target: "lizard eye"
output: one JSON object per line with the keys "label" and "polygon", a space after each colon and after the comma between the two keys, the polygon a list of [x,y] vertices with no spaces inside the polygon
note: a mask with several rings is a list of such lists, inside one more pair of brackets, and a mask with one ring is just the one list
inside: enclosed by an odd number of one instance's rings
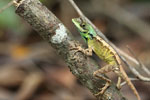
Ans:
{"label": "lizard eye", "polygon": [[85,24],[82,24],[83,27],[85,27]]}
{"label": "lizard eye", "polygon": [[84,22],[83,24],[79,25],[84,28],[85,26]]}

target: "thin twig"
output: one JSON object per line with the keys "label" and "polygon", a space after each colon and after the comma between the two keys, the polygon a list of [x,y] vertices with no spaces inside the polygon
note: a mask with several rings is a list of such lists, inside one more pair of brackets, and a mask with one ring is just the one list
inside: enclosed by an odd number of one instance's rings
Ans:
{"label": "thin twig", "polygon": [[[124,52],[117,47],[104,36],[106,35],[103,35],[103,34],[90,20],[86,17],[75,3],[73,0],[68,0],[75,9],[81,18],[87,21],[88,23],[92,25],[92,26],[100,37],[101,37],[111,46],[117,51],[120,53],[118,54],[124,63],[129,67],[133,74],[141,80],[146,81],[150,81],[150,79],[139,74],[139,72],[133,67],[129,66],[129,65],[125,59],[123,58],[126,57],[128,59],[133,62],[137,64],[138,66],[139,62],[138,61]],[[124,57],[122,57],[123,55]]]}
{"label": "thin twig", "polygon": [[69,0],[69,1],[73,6],[80,16],[83,17],[85,16],[78,7],[73,0]]}
{"label": "thin twig", "polygon": [[140,64],[138,64],[150,77],[150,72],[146,67],[145,65],[144,67],[144,65],[138,58],[133,51],[134,50],[130,50],[132,49],[128,46],[127,45],[128,50],[134,57],[138,62]]}
{"label": "thin twig", "polygon": [[11,1],[6,5],[0,9],[0,13],[4,11],[4,10],[8,8],[13,4],[13,0]]}
{"label": "thin twig", "polygon": [[150,78],[142,76],[134,67],[129,64],[128,63],[124,57],[122,56],[120,56],[120,57],[125,64],[127,67],[128,65],[128,67],[136,77],[142,81],[149,82],[150,82]]}
{"label": "thin twig", "polygon": [[71,4],[75,9],[81,18],[85,20],[91,25],[92,25],[92,27],[97,31],[95,32],[100,33],[98,34],[108,42],[108,40],[103,34],[99,29],[98,31],[98,28],[86,17],[75,3],[73,0],[69,0],[69,1]]}
{"label": "thin twig", "polygon": [[[132,81],[139,81],[139,79],[135,78],[128,78]],[[120,84],[121,86],[121,87],[125,85],[127,83],[125,81]]]}
{"label": "thin twig", "polygon": [[112,0],[92,0],[93,8],[95,10],[100,12],[101,13],[102,13],[107,16],[115,20],[119,23],[127,27],[133,31],[137,34],[141,36],[145,41],[150,42],[150,27],[149,23],[145,22],[147,21],[142,20],[138,17],[123,8],[118,4]]}

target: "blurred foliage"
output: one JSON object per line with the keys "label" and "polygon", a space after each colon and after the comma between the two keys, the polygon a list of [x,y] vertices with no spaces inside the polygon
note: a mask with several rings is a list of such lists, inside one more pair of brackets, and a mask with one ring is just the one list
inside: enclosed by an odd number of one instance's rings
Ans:
{"label": "blurred foliage", "polygon": [[[18,16],[16,15],[14,11],[15,11],[15,8],[12,6],[6,9],[6,10],[1,13],[0,14],[0,27],[3,28],[8,28],[12,29],[16,28],[20,25],[20,21]],[[8,4],[9,1],[5,0],[1,0],[0,3],[0,8],[1,8]]]}
{"label": "blurred foliage", "polygon": [[[69,70],[64,62],[54,51],[49,45],[48,43],[43,42],[42,38],[32,29],[28,23],[27,23],[15,13],[15,8],[12,6],[0,13],[0,67],[0,100],[12,100],[7,98],[11,98],[15,96],[22,96],[23,92],[32,92],[29,97],[25,93],[22,97],[26,96],[31,99],[27,100],[95,100],[91,93],[85,88],[80,85],[80,84],[72,74]],[[92,6],[91,2],[95,0],[74,0],[88,18],[114,43],[120,48],[125,51],[128,52],[126,47],[127,43],[133,49],[135,54],[140,54],[140,60],[142,57],[142,62],[149,67],[150,62],[148,58],[150,54],[149,45],[146,41],[139,36],[135,34],[120,23],[117,22],[109,17],[102,14],[97,10],[92,9],[91,10]],[[39,0],[51,10],[66,26],[77,38],[78,40],[81,39],[77,30],[73,25],[70,19],[79,16],[74,9],[67,0]],[[125,4],[125,7],[129,5],[131,10],[133,14],[138,13],[137,15],[142,15],[144,20],[150,21],[150,15],[145,13],[147,7],[144,5],[145,8],[143,10],[143,5],[150,1],[150,0],[113,0],[118,2],[118,4]],[[33,89],[33,86],[26,85],[33,82],[36,78],[34,76],[30,81],[26,81],[26,77],[30,77],[30,74],[37,72],[35,71],[42,73],[46,79],[41,86],[36,85],[35,89]],[[150,100],[150,96],[149,95],[150,91],[148,83],[140,82],[135,82],[135,87],[136,85],[140,94],[144,99],[142,100]],[[127,97],[129,97],[129,100],[134,100],[133,93],[126,87],[122,89],[123,94],[127,93]],[[12,0],[0,0],[0,9],[9,3]],[[12,91],[8,88],[4,87],[14,87],[18,86],[17,90]],[[112,74],[112,80],[117,78]],[[40,75],[36,75],[39,80]],[[26,90],[26,88],[31,89],[30,91]],[[27,83],[25,86],[23,82]],[[1,68],[6,68],[5,70]]]}
{"label": "blurred foliage", "polygon": [[22,59],[28,55],[30,51],[29,48],[22,45],[14,45],[11,51],[12,58],[15,59]]}

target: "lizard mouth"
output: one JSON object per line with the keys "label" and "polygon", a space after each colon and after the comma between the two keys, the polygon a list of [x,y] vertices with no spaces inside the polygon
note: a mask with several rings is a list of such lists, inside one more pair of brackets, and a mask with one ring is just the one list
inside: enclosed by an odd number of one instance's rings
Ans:
{"label": "lizard mouth", "polygon": [[84,22],[82,18],[73,18],[72,21],[74,23],[83,23]]}

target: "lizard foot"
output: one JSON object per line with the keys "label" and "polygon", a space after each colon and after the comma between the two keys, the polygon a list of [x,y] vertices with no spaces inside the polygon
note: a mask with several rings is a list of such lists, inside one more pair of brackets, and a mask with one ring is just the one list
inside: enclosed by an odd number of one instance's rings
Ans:
{"label": "lizard foot", "polygon": [[122,89],[121,88],[121,77],[118,77],[118,80],[117,85],[116,85],[118,90]]}
{"label": "lizard foot", "polygon": [[85,49],[80,46],[77,46],[70,49],[71,50],[76,50],[77,53],[78,51],[83,53],[84,54],[88,56],[92,56],[92,49],[87,48],[89,49]]}
{"label": "lizard foot", "polygon": [[121,88],[121,86],[117,86],[117,89],[120,90]]}
{"label": "lizard foot", "polygon": [[102,89],[100,89],[101,91],[93,95],[96,96],[100,96],[104,94],[104,90],[103,92]]}
{"label": "lizard foot", "polygon": [[96,94],[93,95],[98,96],[103,95],[106,90],[109,86],[111,84],[108,82],[107,81],[104,87],[100,89],[101,91]]}

